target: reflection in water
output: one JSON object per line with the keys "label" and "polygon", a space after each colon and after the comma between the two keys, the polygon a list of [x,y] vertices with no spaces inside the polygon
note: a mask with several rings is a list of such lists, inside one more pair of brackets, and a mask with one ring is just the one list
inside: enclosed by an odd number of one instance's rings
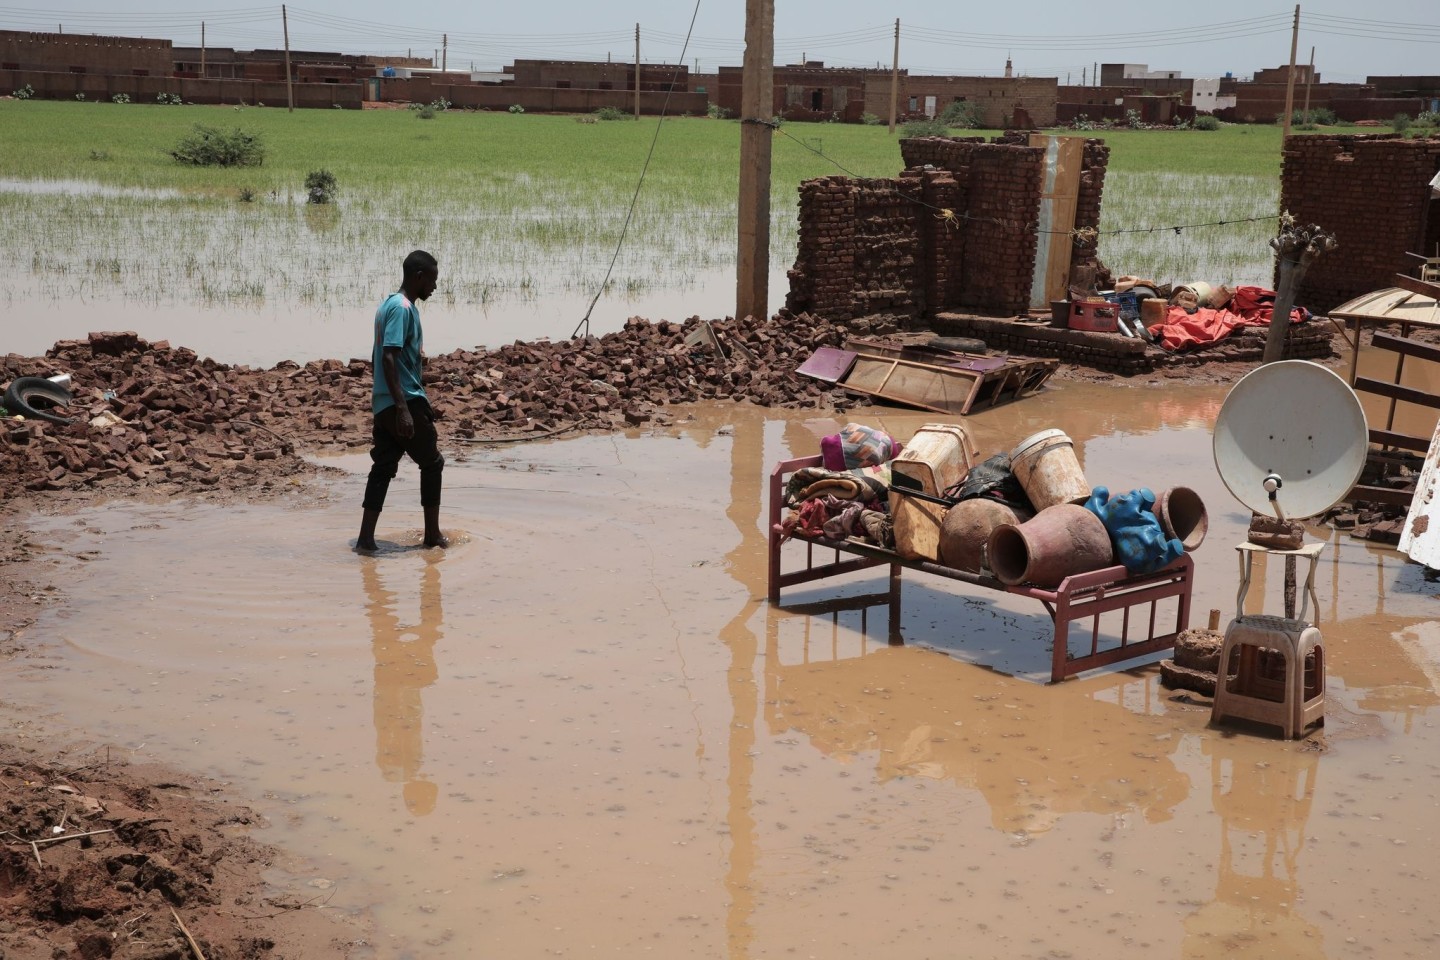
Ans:
{"label": "reflection in water", "polygon": [[376,764],[385,781],[402,783],[402,794],[407,810],[416,815],[428,815],[434,807],[438,787],[421,773],[424,755],[422,691],[438,679],[433,647],[442,636],[443,617],[439,567],[444,555],[431,557],[439,551],[424,551],[424,564],[421,569],[419,597],[419,623],[410,625],[400,623],[396,594],[386,588],[381,578],[379,557],[361,559],[375,662],[373,707],[376,738]]}
{"label": "reflection in water", "polygon": [[1201,749],[1211,757],[1212,805],[1220,821],[1220,843],[1215,899],[1184,919],[1186,935],[1183,957],[1189,960],[1217,957],[1254,957],[1325,958],[1322,930],[1299,915],[1299,861],[1315,791],[1320,755],[1306,743],[1261,748],[1246,738],[1206,738]]}
{"label": "reflection in water", "polygon": [[[1050,830],[1062,814],[1082,811],[1113,815],[1138,810],[1149,823],[1167,822],[1188,793],[1188,781],[1171,759],[1181,740],[1172,718],[1133,714],[1124,704],[1134,695],[1147,696],[1151,678],[1120,673],[1082,682],[1088,695],[1078,696],[1000,674],[984,674],[980,685],[974,667],[935,652],[882,644],[867,653],[863,639],[841,651],[831,642],[812,643],[810,619],[771,607],[767,618],[766,677],[768,720],[772,736],[799,730],[824,754],[842,759],[873,755],[879,782],[911,777],[948,781],[977,790],[986,798],[996,830],[1036,834]],[[870,597],[854,603],[883,605],[883,598]]]}

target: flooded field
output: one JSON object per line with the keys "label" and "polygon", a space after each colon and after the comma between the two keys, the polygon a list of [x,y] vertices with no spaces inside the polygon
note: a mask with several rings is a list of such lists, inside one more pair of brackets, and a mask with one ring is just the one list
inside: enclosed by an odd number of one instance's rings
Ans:
{"label": "flooded field", "polygon": [[[1295,744],[1208,724],[1208,702],[1161,688],[1154,665],[1047,686],[1049,620],[1037,606],[917,575],[906,576],[901,622],[891,625],[883,571],[786,592],[782,608],[767,604],[763,496],[771,463],[812,452],[837,421],[729,405],[694,409],[680,425],[650,432],[474,449],[447,465],[444,524],[458,543],[448,552],[418,550],[418,480],[408,464],[392,489],[376,558],[351,554],[366,458],[330,460],[348,471],[317,505],[113,504],[29,520],[51,551],[28,576],[55,581],[69,597],[26,632],[31,654],[0,666],[10,703],[82,732],[101,731],[119,750],[216,774],[270,819],[263,836],[313,860],[315,875],[286,881],[329,897],[327,910],[372,911],[382,934],[360,954],[381,958],[539,956],[774,957],[1433,957],[1439,932],[1427,905],[1438,853],[1440,641],[1433,586],[1397,553],[1337,537],[1324,552],[1317,581],[1330,676],[1325,730]],[[1089,481],[1118,490],[1186,484],[1209,506],[1210,536],[1196,554],[1195,624],[1212,608],[1235,615],[1236,555],[1249,516],[1227,494],[1210,460],[1210,428],[1226,387],[1056,385],[1030,400],[970,417],[969,429],[985,455],[1052,425],[1074,438]],[[845,416],[907,436],[930,415],[862,409]],[[1277,610],[1281,577],[1271,569],[1250,605]]]}

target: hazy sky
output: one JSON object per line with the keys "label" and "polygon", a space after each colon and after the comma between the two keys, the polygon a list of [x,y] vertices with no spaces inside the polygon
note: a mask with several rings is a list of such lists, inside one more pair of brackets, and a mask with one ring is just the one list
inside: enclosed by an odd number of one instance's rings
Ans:
{"label": "hazy sky", "polygon": [[[847,0],[775,0],[775,62],[799,62],[802,57],[836,66],[891,64],[896,18],[901,21],[901,66],[915,73],[1000,74],[1009,55],[1017,72],[1078,83],[1095,62],[1140,63],[1193,76],[1245,75],[1288,62],[1294,5],[1224,0],[1185,6],[1123,0],[1038,0],[965,4],[893,0],[888,5]],[[684,61],[703,70],[742,62],[746,0],[699,0],[666,0],[536,0],[502,3],[449,0],[417,3],[376,0],[305,0],[288,6],[291,48],[357,53],[436,55],[448,33],[448,65],[491,70],[519,58],[633,60],[635,25],[641,25],[641,57],[648,62]],[[1302,5],[1298,63],[1308,62],[1312,45],[1322,81],[1357,82],[1372,74],[1440,74],[1440,4],[1434,0],[1373,0],[1367,3],[1328,2]],[[0,28],[168,37],[180,45],[198,45],[204,20],[207,46],[247,49],[282,47],[281,5],[235,6],[245,0],[120,0],[83,0],[82,7],[0,7]]]}

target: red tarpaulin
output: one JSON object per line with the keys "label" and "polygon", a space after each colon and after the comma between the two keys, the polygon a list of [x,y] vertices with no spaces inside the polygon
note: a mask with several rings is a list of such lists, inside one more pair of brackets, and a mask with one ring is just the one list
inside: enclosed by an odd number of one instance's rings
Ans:
{"label": "red tarpaulin", "polygon": [[[1150,332],[1166,350],[1177,351],[1210,344],[1225,339],[1239,326],[1269,326],[1273,312],[1275,292],[1254,286],[1243,286],[1237,288],[1229,304],[1219,309],[1201,308],[1190,314],[1180,306],[1169,306],[1164,322],[1147,327]],[[1296,306],[1291,312],[1291,324],[1299,323],[1309,319],[1309,312]]]}

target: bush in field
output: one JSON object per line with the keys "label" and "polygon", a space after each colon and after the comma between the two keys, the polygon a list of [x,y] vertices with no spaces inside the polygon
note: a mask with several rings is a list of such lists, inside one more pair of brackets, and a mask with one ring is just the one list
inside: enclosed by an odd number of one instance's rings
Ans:
{"label": "bush in field", "polygon": [[1390,124],[1393,130],[1398,133],[1403,133],[1409,129],[1412,123],[1412,119],[1406,114],[1402,113],[1398,113],[1391,119]]}
{"label": "bush in field", "polygon": [[34,91],[32,86],[28,83],[17,89],[13,93],[14,98],[24,100],[34,97]]}
{"label": "bush in field", "polygon": [[920,137],[944,137],[949,135],[949,127],[944,121],[939,119],[928,118],[921,120],[915,120],[905,123],[902,127],[903,134],[907,137],[913,138]]}
{"label": "bush in field", "polygon": [[863,125],[880,125],[884,122],[879,116],[872,113],[865,112],[861,114],[860,121]]}
{"label": "bush in field", "polygon": [[728,119],[731,115],[731,111],[717,104],[711,103],[707,108],[707,115],[713,119]]}
{"label": "bush in field", "polygon": [[508,107],[508,112],[512,114],[523,114],[525,111],[522,105],[517,103]]}
{"label": "bush in field", "polygon": [[111,102],[118,104],[127,104],[131,102],[131,99],[129,95],[125,93],[117,93],[111,96]]}
{"label": "bush in field", "polygon": [[229,133],[197,123],[193,133],[183,138],[170,153],[177,162],[198,166],[257,166],[262,164],[265,151],[259,135],[247,132],[238,128]]}
{"label": "bush in field", "polygon": [[967,129],[978,129],[983,125],[981,113],[977,104],[968,101],[956,100],[950,103],[940,115],[940,119],[949,127]]}
{"label": "bush in field", "polygon": [[159,92],[156,97],[156,103],[163,105],[180,105],[183,101],[178,93]]}
{"label": "bush in field", "polygon": [[634,119],[633,114],[619,108],[611,106],[605,106],[594,111],[594,115],[598,120],[605,121],[629,120]]}
{"label": "bush in field", "polygon": [[412,103],[408,106],[410,110],[417,113],[418,119],[432,119],[438,114],[446,111],[451,108],[452,103],[444,98],[438,98],[426,104]]}
{"label": "bush in field", "polygon": [[325,204],[330,203],[337,188],[336,178],[326,169],[308,172],[304,182],[307,193],[307,202],[314,204]]}
{"label": "bush in field", "polygon": [[78,102],[82,102],[86,101],[86,96],[84,92],[77,92],[74,99]]}

